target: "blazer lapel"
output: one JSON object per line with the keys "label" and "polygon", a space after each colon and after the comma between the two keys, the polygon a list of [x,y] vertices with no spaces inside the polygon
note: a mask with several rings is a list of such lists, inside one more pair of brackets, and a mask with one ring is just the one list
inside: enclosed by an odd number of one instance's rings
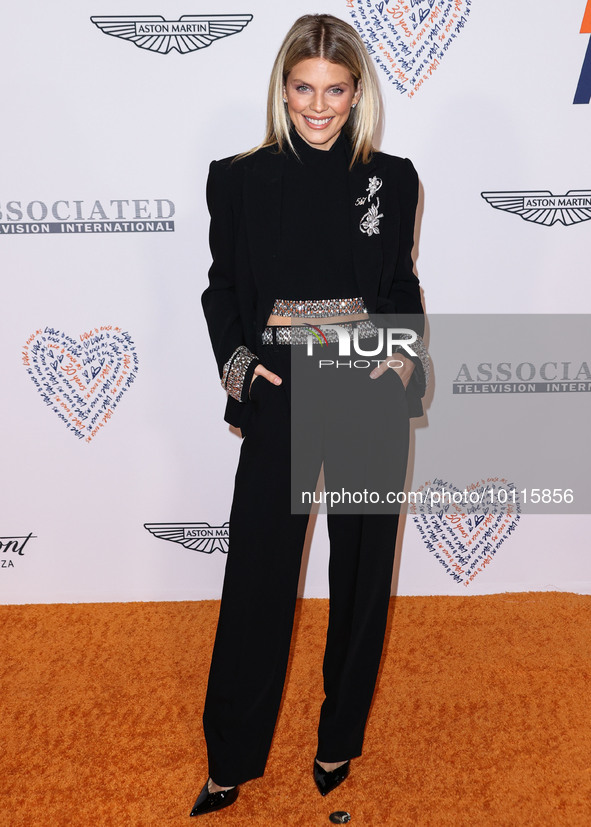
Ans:
{"label": "blazer lapel", "polygon": [[283,169],[285,157],[283,153],[277,153],[272,148],[257,152],[254,165],[247,172],[245,184],[245,212],[249,242],[249,249],[255,281],[264,297],[269,291],[265,288],[275,283],[278,270],[281,223],[281,200]]}

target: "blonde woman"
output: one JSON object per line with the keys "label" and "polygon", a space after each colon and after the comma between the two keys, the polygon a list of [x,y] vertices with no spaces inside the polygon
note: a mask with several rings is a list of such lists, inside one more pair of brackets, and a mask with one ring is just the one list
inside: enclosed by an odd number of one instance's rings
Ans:
{"label": "blonde woman", "polygon": [[[374,336],[368,314],[411,314],[417,321],[415,332],[422,335],[423,311],[411,255],[418,185],[412,162],[375,151],[373,141],[380,113],[378,83],[368,54],[353,27],[330,15],[306,15],[295,22],[280,48],[270,79],[266,139],[254,150],[211,164],[206,194],[211,216],[210,243],[213,261],[202,303],[223,385],[228,394],[225,421],[241,429],[243,438],[230,519],[230,544],[203,719],[209,759],[209,777],[190,814],[202,815],[235,803],[239,785],[263,774],[279,709],[288,659],[301,557],[309,515],[292,512],[290,498],[291,351],[306,342],[305,328],[324,330],[328,348],[336,348],[329,326],[337,325],[361,338]],[[330,557],[330,614],[323,669],[325,697],[321,708],[313,779],[324,796],[346,779],[350,760],[360,755],[385,635],[398,514],[329,513]],[[368,371],[353,371],[351,394],[384,409],[393,452],[387,464],[392,489],[403,484],[408,454],[408,417],[421,415],[425,378],[422,361],[400,352],[394,362],[381,361]],[[312,491],[323,459],[326,476],[331,472],[319,439],[319,450],[309,474]],[[338,424],[339,412],[327,400],[312,407]],[[358,443],[357,435],[344,438],[352,446]],[[334,433],[324,422],[322,434]]]}

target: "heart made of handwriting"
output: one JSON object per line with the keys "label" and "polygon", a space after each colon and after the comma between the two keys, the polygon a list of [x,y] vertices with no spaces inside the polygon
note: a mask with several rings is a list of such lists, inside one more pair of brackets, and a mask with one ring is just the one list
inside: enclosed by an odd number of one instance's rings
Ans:
{"label": "heart made of handwriting", "polygon": [[452,484],[439,479],[427,482],[416,491],[416,502],[409,505],[409,513],[427,549],[455,582],[468,587],[479,574],[489,566],[499,549],[514,532],[520,519],[521,508],[516,486],[502,478],[493,477],[471,484],[461,491]]}
{"label": "heart made of handwriting", "polygon": [[472,0],[382,0],[346,0],[352,22],[364,42],[369,53],[398,92],[412,98],[437,69],[452,44],[461,33],[467,22]]}
{"label": "heart made of handwriting", "polygon": [[76,339],[59,330],[49,327],[37,330],[28,337],[22,352],[23,365],[44,402],[76,438],[88,443],[105,427],[122,399],[135,380],[138,367],[138,359],[133,342],[128,333],[116,326],[106,325],[86,331]]}

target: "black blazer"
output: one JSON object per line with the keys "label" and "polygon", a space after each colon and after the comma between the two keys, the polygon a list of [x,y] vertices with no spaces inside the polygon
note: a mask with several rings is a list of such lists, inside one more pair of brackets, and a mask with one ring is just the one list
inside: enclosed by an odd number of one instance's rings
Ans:
{"label": "black blazer", "polygon": [[[274,148],[266,148],[234,161],[230,158],[211,163],[207,185],[207,201],[210,214],[210,246],[213,260],[209,273],[209,285],[202,295],[202,303],[220,375],[224,365],[237,347],[243,344],[257,356],[261,332],[265,326],[277,294],[280,231],[281,189],[285,155]],[[418,193],[418,177],[410,160],[375,152],[368,164],[357,163],[349,173],[350,227],[355,275],[369,313],[412,314],[412,324],[407,316],[400,324],[423,335],[424,319],[418,279],[414,274],[411,254]],[[379,233],[368,235],[360,230],[360,222],[368,209],[367,195],[369,179],[376,176],[383,181],[378,193],[380,218]],[[424,381],[422,369],[417,364],[407,390],[410,416],[421,416]],[[225,420],[238,428],[247,403],[228,397]]]}

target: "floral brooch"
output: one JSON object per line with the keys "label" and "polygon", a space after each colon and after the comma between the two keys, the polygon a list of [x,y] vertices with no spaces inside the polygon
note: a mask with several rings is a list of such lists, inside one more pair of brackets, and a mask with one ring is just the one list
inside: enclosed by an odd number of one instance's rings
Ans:
{"label": "floral brooch", "polygon": [[379,213],[380,201],[377,196],[374,204],[369,204],[381,187],[383,182],[379,177],[375,176],[369,178],[369,182],[366,191],[368,195],[362,198],[357,198],[356,205],[362,205],[368,202],[368,209],[361,219],[359,227],[362,232],[367,235],[379,234],[379,223],[381,218],[383,218],[383,214]]}

